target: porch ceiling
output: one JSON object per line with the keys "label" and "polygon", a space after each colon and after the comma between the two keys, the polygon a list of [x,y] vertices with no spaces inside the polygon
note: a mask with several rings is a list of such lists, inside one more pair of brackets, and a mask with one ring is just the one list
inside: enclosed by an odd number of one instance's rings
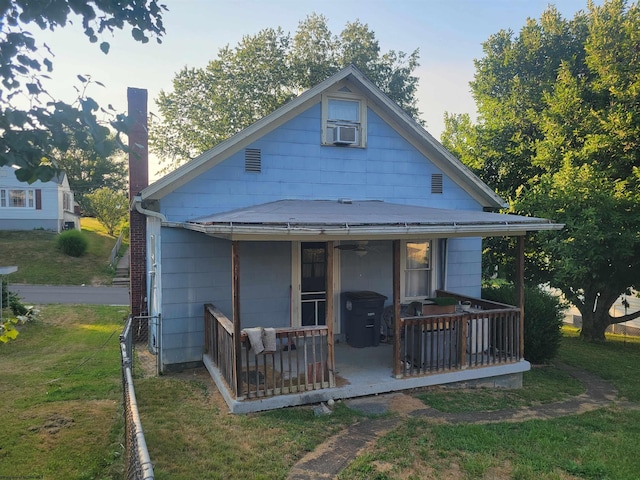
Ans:
{"label": "porch ceiling", "polygon": [[564,226],[542,218],[474,211],[439,209],[419,206],[395,204],[379,201],[319,200],[282,200],[200,217],[183,223],[181,227],[215,236],[235,240],[301,240],[314,239],[333,240],[348,239],[359,240],[431,237],[480,236],[505,236],[524,235],[527,231],[558,230]]}

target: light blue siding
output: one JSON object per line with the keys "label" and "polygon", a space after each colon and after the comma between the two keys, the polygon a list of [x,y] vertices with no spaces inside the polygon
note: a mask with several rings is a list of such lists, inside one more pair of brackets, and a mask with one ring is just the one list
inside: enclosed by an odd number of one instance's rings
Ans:
{"label": "light blue siding", "polygon": [[162,338],[161,340],[163,365],[201,361],[204,342],[203,307],[205,303],[213,303],[223,310],[230,311],[231,301],[231,279],[230,242],[209,237],[205,235],[180,229],[162,228]]}
{"label": "light blue siding", "polygon": [[258,326],[286,327],[290,326],[291,250],[291,245],[287,242],[242,242],[239,249],[240,267],[240,280],[241,324],[242,328]]}
{"label": "light blue siding", "polygon": [[354,251],[344,250],[340,253],[340,262],[341,288],[343,292],[364,290],[376,292],[386,296],[388,304],[392,299],[393,289],[393,265],[392,242],[388,241],[372,241],[367,244],[367,254],[359,257]]}
{"label": "light blue siding", "polygon": [[348,197],[357,200],[376,200],[441,208],[480,210],[479,204],[444,174],[444,194],[431,194],[431,174],[443,172],[437,168],[415,148],[371,110],[368,111],[368,148],[348,148],[320,145],[321,110],[319,103],[252,144],[250,148],[260,148],[262,157],[262,172],[257,174],[244,172],[244,149],[162,199],[161,210],[171,221],[182,221],[218,212],[284,199],[335,199]]}
{"label": "light blue siding", "polygon": [[447,290],[461,294],[479,298],[481,295],[481,284],[482,262],[481,254],[482,240],[479,238],[451,238],[448,242]]}
{"label": "light blue siding", "polygon": [[[201,361],[204,343],[203,306],[207,303],[215,304],[228,318],[232,317],[231,280],[231,242],[180,229],[164,228],[162,234],[162,360],[164,365]],[[285,327],[290,325],[291,246],[286,242],[243,242],[240,246],[240,307],[242,327],[263,326]]]}
{"label": "light blue siding", "polygon": [[[181,222],[202,216],[284,199],[333,199],[376,200],[430,207],[481,211],[480,205],[375,113],[368,110],[367,148],[347,148],[321,145],[321,107],[317,104],[250,145],[261,150],[262,171],[257,174],[244,172],[244,150],[238,152],[166,196],[160,201],[160,209],[169,221]],[[176,228],[162,228],[162,341],[164,365],[201,361],[204,341],[203,322],[203,304],[212,303],[231,318],[231,242]],[[242,327],[264,326],[287,327],[291,325],[291,244],[287,242],[241,242],[240,247],[240,311]],[[392,297],[392,241],[370,241],[367,256],[359,257],[353,252],[343,251],[340,258],[341,291],[370,290],[386,295],[390,304]],[[481,239],[456,239],[448,242],[447,288],[457,293],[480,296]],[[443,194],[431,194],[431,174],[443,174]]]}

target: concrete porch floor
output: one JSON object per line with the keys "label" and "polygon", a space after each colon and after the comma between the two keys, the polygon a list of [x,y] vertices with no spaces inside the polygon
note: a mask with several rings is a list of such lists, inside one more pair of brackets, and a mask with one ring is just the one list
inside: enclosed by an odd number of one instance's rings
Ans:
{"label": "concrete porch floor", "polygon": [[521,380],[521,373],[530,370],[530,363],[524,360],[514,363],[458,370],[450,370],[423,376],[417,376],[397,379],[392,376],[393,348],[391,344],[382,343],[376,347],[354,348],[345,343],[336,343],[334,348],[336,368],[336,388],[314,390],[300,393],[239,401],[232,397],[218,371],[206,355],[203,359],[205,366],[216,383],[232,413],[248,413],[301,405],[318,403],[332,399],[336,400],[366,396],[458,382],[471,382],[486,378],[486,385],[505,386],[505,382],[512,383],[514,377]]}

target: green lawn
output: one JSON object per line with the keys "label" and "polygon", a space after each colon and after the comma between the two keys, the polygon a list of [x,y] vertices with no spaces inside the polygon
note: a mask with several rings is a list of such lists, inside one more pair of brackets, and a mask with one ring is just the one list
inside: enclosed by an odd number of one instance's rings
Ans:
{"label": "green lawn", "polygon": [[56,242],[57,234],[41,230],[21,231],[0,231],[0,265],[18,265],[18,271],[6,277],[8,283],[53,285],[110,284],[113,276],[114,271],[108,265],[109,255],[117,239],[106,234],[104,228],[94,219],[84,217],[81,221],[84,234],[88,240],[88,250],[82,257],[76,258],[65,255],[56,248]]}
{"label": "green lawn", "polygon": [[121,411],[121,388],[119,360],[119,337],[128,309],[121,307],[82,306],[56,306],[43,307],[39,320],[21,327],[21,333],[15,341],[0,345],[0,361],[2,368],[0,379],[0,396],[3,408],[0,432],[0,478],[85,479],[111,479],[122,478],[123,466],[122,456],[123,422]]}
{"label": "green lawn", "polygon": [[[624,411],[609,407],[592,412],[548,420],[541,419],[517,423],[438,425],[425,419],[412,419],[378,441],[374,447],[355,461],[338,477],[342,480],[365,479],[504,479],[537,480],[593,479],[638,480],[640,464],[636,449],[640,439],[640,410]],[[426,404],[443,411],[487,411],[505,408],[523,407],[562,399],[583,392],[582,387],[560,370],[551,366],[533,369],[525,374],[523,390],[501,391],[483,390],[479,391],[435,389],[418,395]],[[581,367],[610,381],[624,399],[640,403],[640,376],[636,373],[640,362],[640,344],[627,338],[610,336],[604,345],[587,344],[578,339],[574,331],[566,331],[557,360]]]}
{"label": "green lawn", "polygon": [[[50,306],[43,309],[40,321],[25,326],[16,341],[0,346],[0,396],[4,404],[0,444],[0,476],[34,476],[45,479],[122,479],[123,429],[118,341],[126,309],[114,307],[76,306]],[[640,441],[640,411],[609,407],[585,414],[570,414],[564,418],[484,425],[465,424],[453,425],[432,422],[427,418],[405,418],[396,429],[379,439],[341,474],[340,479],[506,479],[533,480],[604,479],[637,480],[640,461],[634,450]],[[247,415],[231,415],[204,369],[158,377],[144,376],[138,364],[134,372],[137,398],[156,479],[285,479],[295,462],[335,433],[363,418],[340,402],[331,416],[315,417],[311,406]],[[582,388],[554,366],[538,368],[526,374],[524,391],[452,391],[436,389],[418,394],[425,402],[440,409],[471,411],[518,407],[559,400],[582,392]],[[640,344],[613,340],[604,345],[589,345],[569,336],[564,338],[559,359],[607,377],[627,400],[640,402],[640,377],[633,371],[640,358]]]}

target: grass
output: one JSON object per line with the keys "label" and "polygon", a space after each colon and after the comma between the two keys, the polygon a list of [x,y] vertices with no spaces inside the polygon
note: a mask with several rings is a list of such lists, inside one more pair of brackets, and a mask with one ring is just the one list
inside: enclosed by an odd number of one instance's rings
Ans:
{"label": "grass", "polygon": [[426,404],[440,411],[454,413],[480,411],[492,411],[526,407],[563,400],[585,392],[582,384],[566,373],[552,366],[535,367],[528,372],[524,372],[523,388],[510,390],[478,389],[472,391],[447,388],[433,388],[416,396]]}
{"label": "grass", "polygon": [[[0,346],[3,373],[0,377],[0,396],[4,404],[0,441],[0,476],[34,476],[45,479],[122,479],[123,430],[117,333],[122,329],[123,309],[114,307],[74,306],[51,306],[44,309],[39,322],[27,325],[15,342]],[[399,426],[371,445],[340,475],[339,479],[516,479],[520,480],[637,479],[640,462],[635,450],[640,440],[640,410],[621,410],[611,406],[587,413],[558,418],[488,424],[441,424],[424,417],[402,419]],[[285,479],[296,461],[337,432],[363,418],[340,402],[331,416],[315,417],[310,406],[249,415],[231,415],[204,368],[158,377],[144,377],[138,364],[135,370],[136,394],[156,479]],[[425,392],[420,394],[431,406],[452,411],[473,411],[524,406],[559,400],[582,392],[582,388],[553,366],[535,369],[525,377],[525,389],[518,391],[467,390]],[[640,402],[640,377],[632,372],[640,357],[640,344],[615,340],[603,345],[586,344],[568,335],[562,341],[559,359],[608,378],[626,399]]]}
{"label": "grass", "polygon": [[259,414],[245,415],[231,415],[219,394],[211,389],[211,379],[194,377],[183,379],[160,377],[135,379],[137,397],[147,444],[154,464],[154,471],[156,480],[225,479],[237,478],[256,479],[284,479],[292,466],[297,460],[331,435],[358,420],[362,416],[342,405],[330,416],[315,417],[311,407],[288,409]]}
{"label": "grass", "polygon": [[0,360],[2,367],[0,378],[0,395],[3,407],[0,435],[0,478],[85,479],[109,479],[122,478],[123,469],[122,452],[123,422],[121,412],[121,396],[118,339],[127,311],[121,307],[77,306],[49,306],[42,309],[40,319],[23,327],[17,340],[0,346]]}
{"label": "grass", "polygon": [[381,439],[372,450],[361,456],[338,477],[342,480],[353,479],[458,479],[516,479],[520,480],[565,479],[637,479],[640,466],[635,449],[640,438],[640,411],[622,413],[612,409],[603,409],[594,412],[549,420],[534,420],[521,423],[437,425],[425,419],[412,419]]}
{"label": "grass", "polygon": [[86,254],[78,258],[68,256],[59,251],[56,246],[57,234],[43,230],[21,231],[0,231],[0,265],[18,265],[18,271],[7,276],[7,283],[55,285],[110,284],[113,276],[114,271],[108,264],[109,255],[115,243],[115,238],[108,235],[103,227],[94,218],[83,218],[81,222],[83,232],[88,239],[89,245]]}
{"label": "grass", "polygon": [[[621,411],[612,406],[587,413],[548,420],[544,419],[515,423],[440,425],[423,418],[409,420],[381,439],[367,452],[360,456],[338,477],[342,480],[365,479],[506,479],[529,480],[603,479],[637,480],[640,467],[636,446],[640,440],[640,410]],[[524,377],[525,389],[520,391],[465,390],[461,391],[439,389],[418,395],[431,406],[444,411],[478,411],[534,405],[544,402],[556,401],[582,392],[581,387],[553,366],[534,369]],[[563,338],[558,360],[586,369],[609,380],[625,399],[640,403],[640,378],[636,373],[640,359],[640,343],[612,336],[602,345],[587,344],[578,339],[575,332],[568,331]]]}

